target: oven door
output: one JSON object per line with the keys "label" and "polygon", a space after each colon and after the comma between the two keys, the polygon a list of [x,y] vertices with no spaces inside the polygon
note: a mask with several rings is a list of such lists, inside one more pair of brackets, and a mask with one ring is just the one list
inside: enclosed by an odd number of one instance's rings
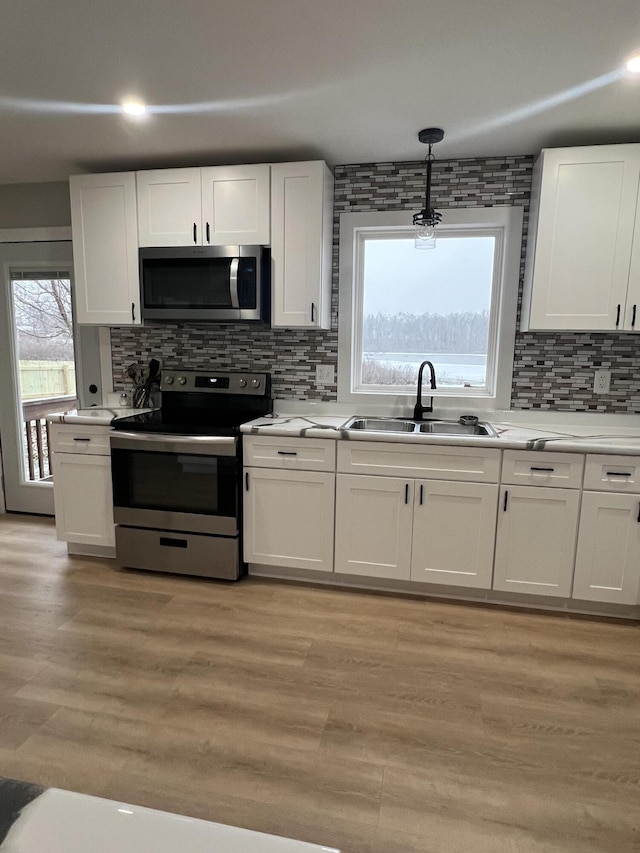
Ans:
{"label": "oven door", "polygon": [[114,518],[116,524],[165,530],[235,536],[239,535],[239,475],[236,437],[184,436],[119,432],[111,435],[111,448]]}

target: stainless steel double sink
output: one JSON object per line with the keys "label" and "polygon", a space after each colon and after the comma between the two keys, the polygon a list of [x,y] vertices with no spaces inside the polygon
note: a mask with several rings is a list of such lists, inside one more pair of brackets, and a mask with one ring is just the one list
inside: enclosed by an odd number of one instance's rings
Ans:
{"label": "stainless steel double sink", "polygon": [[362,417],[354,417],[344,424],[343,429],[363,431],[408,434],[450,435],[496,437],[496,432],[491,425],[485,422],[472,423],[472,424],[446,420],[433,420],[417,421],[405,419]]}

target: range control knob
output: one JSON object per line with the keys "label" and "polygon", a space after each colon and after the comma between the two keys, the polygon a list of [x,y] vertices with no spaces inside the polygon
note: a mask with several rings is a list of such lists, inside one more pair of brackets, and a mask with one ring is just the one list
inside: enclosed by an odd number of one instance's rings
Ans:
{"label": "range control knob", "polygon": [[173,376],[169,375],[168,374],[165,378],[165,384],[169,385],[173,384],[174,380]]}
{"label": "range control knob", "polygon": [[239,387],[243,388],[246,387],[247,383],[246,379],[242,378],[240,378],[238,382],[239,386]]}
{"label": "range control knob", "polygon": [[183,376],[179,376],[178,379],[178,384],[182,386],[184,386],[186,383],[187,382],[186,377]]}
{"label": "range control knob", "polygon": [[251,387],[255,388],[259,388],[261,383],[259,379],[253,379],[251,382]]}

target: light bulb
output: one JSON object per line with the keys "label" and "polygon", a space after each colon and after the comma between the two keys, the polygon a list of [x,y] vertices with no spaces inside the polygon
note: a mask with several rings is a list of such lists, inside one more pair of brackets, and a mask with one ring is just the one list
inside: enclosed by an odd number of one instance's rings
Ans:
{"label": "light bulb", "polygon": [[146,111],[146,105],[140,101],[128,100],[122,103],[122,111],[127,115],[137,117],[144,115]]}
{"label": "light bulb", "polygon": [[628,71],[635,74],[640,72],[640,54],[636,54],[627,61],[626,67]]}
{"label": "light bulb", "polygon": [[420,249],[433,249],[436,245],[436,227],[432,224],[417,224],[415,231],[415,248]]}

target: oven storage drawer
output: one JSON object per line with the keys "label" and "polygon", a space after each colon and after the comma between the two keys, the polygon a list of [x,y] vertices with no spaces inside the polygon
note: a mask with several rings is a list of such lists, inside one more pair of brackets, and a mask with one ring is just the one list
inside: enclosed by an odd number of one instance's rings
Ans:
{"label": "oven storage drawer", "polygon": [[243,444],[244,458],[244,465],[248,467],[258,467],[292,469],[311,471],[322,471],[331,472],[335,471],[336,449],[336,441],[331,439],[297,438],[262,436],[244,436]]}
{"label": "oven storage drawer", "polygon": [[130,527],[116,526],[116,559],[123,566],[133,568],[200,576],[232,580],[238,579],[240,567],[238,541],[238,537],[222,537],[170,532]]}

